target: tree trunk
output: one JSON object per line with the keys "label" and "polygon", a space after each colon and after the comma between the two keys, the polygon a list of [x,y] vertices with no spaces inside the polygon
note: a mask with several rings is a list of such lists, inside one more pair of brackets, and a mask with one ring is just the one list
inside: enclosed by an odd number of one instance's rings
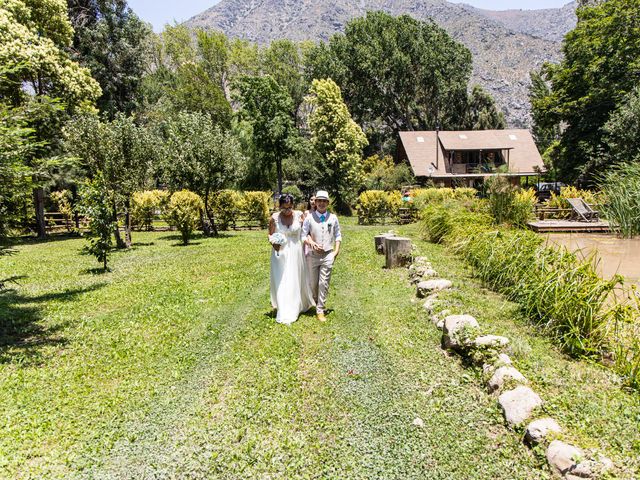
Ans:
{"label": "tree trunk", "polygon": [[114,223],[114,234],[116,242],[116,248],[121,249],[126,248],[126,244],[122,239],[119,229],[119,226],[117,212],[117,207],[114,201],[112,207],[113,211],[113,215],[112,219]]}
{"label": "tree trunk", "polygon": [[76,185],[72,185],[71,189],[72,195],[72,205],[75,227],[78,233],[79,232],[80,226],[79,214],[78,213],[76,209],[77,204],[78,200],[78,196],[77,189]]}
{"label": "tree trunk", "polygon": [[385,239],[388,238],[393,237],[396,235],[394,234],[389,233],[385,233],[383,234],[377,235],[374,237],[374,241],[376,250],[377,253],[383,255],[385,254]]}
{"label": "tree trunk", "polygon": [[412,244],[411,239],[402,237],[387,237],[384,241],[385,245],[386,265],[388,269],[405,266],[411,263],[412,251]]}
{"label": "tree trunk", "polygon": [[33,192],[35,212],[36,218],[36,228],[37,236],[40,240],[46,237],[46,227],[44,209],[44,188],[36,188]]}
{"label": "tree trunk", "polygon": [[130,201],[128,198],[125,205],[125,224],[124,228],[125,232],[125,248],[130,248],[132,245],[131,221],[130,208]]}
{"label": "tree trunk", "polygon": [[278,190],[278,194],[282,194],[283,177],[282,166],[282,160],[281,158],[277,158],[276,162],[277,166],[277,172]]}

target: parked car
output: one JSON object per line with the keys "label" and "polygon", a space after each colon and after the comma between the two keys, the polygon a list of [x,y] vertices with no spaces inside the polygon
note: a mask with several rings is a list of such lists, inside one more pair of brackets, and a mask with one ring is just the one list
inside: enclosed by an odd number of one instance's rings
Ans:
{"label": "parked car", "polygon": [[534,188],[536,192],[536,195],[539,201],[542,202],[550,198],[552,193],[559,195],[562,187],[566,187],[567,185],[561,182],[542,182],[535,185]]}

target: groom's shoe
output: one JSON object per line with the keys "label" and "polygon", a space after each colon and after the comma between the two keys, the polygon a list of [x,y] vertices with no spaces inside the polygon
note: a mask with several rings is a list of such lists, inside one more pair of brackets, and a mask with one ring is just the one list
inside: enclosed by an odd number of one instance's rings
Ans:
{"label": "groom's shoe", "polygon": [[318,312],[317,315],[317,320],[321,322],[326,322],[326,320],[327,320],[325,315],[324,312]]}

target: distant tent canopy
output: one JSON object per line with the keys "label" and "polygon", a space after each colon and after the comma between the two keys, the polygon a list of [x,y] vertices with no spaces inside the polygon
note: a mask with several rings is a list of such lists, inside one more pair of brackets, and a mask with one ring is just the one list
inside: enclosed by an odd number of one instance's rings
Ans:
{"label": "distant tent canopy", "polygon": [[449,185],[455,180],[467,180],[470,185],[476,180],[499,174],[511,177],[533,176],[544,170],[544,164],[529,130],[513,130],[451,131],[416,131],[400,132],[400,141],[398,145],[398,161],[407,160],[416,177]]}

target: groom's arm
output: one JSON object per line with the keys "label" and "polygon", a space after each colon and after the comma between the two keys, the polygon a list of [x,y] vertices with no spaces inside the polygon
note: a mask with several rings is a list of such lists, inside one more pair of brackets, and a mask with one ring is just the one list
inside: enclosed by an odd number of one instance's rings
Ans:
{"label": "groom's arm", "polygon": [[337,217],[336,216],[335,225],[335,230],[334,228],[335,236],[334,258],[335,259],[339,254],[340,248],[342,240],[342,236],[339,222]]}

